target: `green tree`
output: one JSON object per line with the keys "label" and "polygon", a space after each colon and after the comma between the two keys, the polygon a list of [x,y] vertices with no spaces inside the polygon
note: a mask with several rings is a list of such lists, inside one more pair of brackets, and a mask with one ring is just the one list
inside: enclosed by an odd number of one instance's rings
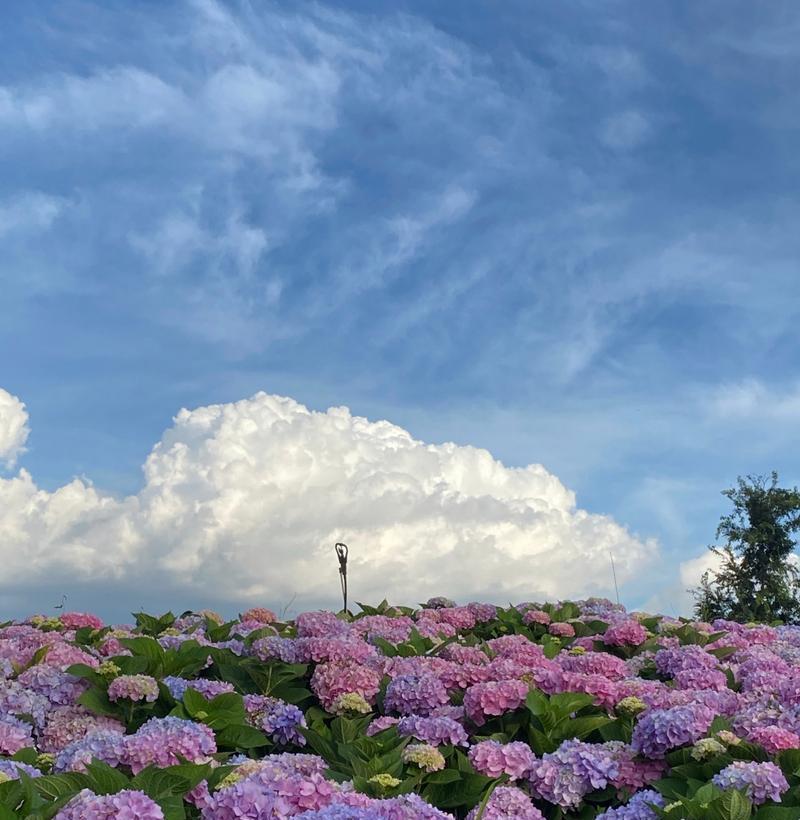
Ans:
{"label": "green tree", "polygon": [[733,512],[721,517],[716,536],[719,543],[708,548],[720,558],[720,567],[715,571],[707,571],[702,577],[700,587],[694,590],[696,616],[703,620],[723,618],[744,622],[792,622],[800,618],[800,574],[792,558],[796,545],[795,533],[800,529],[800,490],[778,487],[778,474],[773,471],[770,476],[750,476],[737,478],[737,486],[722,492],[733,503]]}

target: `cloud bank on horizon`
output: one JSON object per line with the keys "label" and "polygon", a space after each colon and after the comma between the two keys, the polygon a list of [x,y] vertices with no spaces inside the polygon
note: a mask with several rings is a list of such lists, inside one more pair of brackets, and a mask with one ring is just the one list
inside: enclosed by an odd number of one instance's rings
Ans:
{"label": "cloud bank on horizon", "polygon": [[28,416],[24,403],[4,389],[0,388],[0,465],[4,462],[7,468],[13,467],[18,457],[23,451],[29,432],[27,424]]}
{"label": "cloud bank on horizon", "polygon": [[[164,594],[181,589],[200,601],[212,598],[234,605],[295,599],[298,606],[337,605],[338,593],[333,543],[341,539],[351,545],[351,585],[356,599],[414,602],[435,594],[498,601],[608,595],[613,589],[609,556],[613,554],[620,583],[642,571],[658,554],[655,542],[639,540],[610,518],[577,508],[574,494],[539,464],[509,469],[485,450],[452,444],[425,444],[389,421],[371,422],[339,406],[315,413],[292,399],[263,393],[241,401],[180,411],[144,463],[144,485],[138,494],[118,499],[80,478],[49,492],[38,487],[26,469],[0,480],[0,589],[14,585],[30,587],[57,576],[87,584],[156,585]],[[0,390],[0,431],[11,431],[2,440],[6,456],[19,452],[28,420],[21,401]]]}

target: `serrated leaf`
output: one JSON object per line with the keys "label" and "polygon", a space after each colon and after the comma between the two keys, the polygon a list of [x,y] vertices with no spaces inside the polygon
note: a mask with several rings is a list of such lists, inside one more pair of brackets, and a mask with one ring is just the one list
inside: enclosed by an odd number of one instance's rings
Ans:
{"label": "serrated leaf", "polygon": [[129,779],[120,771],[99,760],[94,760],[86,765],[86,773],[91,783],[89,787],[97,794],[113,794],[128,787],[129,783]]}

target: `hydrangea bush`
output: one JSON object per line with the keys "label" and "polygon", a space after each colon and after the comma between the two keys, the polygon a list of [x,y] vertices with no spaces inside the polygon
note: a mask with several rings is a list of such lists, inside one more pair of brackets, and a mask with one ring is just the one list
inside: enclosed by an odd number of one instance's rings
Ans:
{"label": "hydrangea bush", "polygon": [[286,622],[264,607],[254,607],[229,622],[210,610],[154,616],[138,612],[134,624],[107,626],[96,615],[74,612],[51,618],[39,615],[0,626],[0,818],[190,820],[297,818],[301,820],[503,820],[510,817],[537,820],[788,820],[800,818],[800,627],[693,621],[630,612],[602,598],[554,604],[527,602],[505,608],[484,602],[461,606],[441,596],[417,608],[361,605],[360,613],[306,612]]}

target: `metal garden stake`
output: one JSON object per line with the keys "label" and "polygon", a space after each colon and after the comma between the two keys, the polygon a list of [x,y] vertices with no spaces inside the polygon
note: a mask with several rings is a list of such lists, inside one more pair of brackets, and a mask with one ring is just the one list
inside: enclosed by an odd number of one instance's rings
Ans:
{"label": "metal garden stake", "polygon": [[347,599],[348,595],[347,584],[347,574],[348,546],[343,543],[335,543],[335,549],[339,563],[339,571],[340,581],[343,598],[343,611],[347,612]]}

